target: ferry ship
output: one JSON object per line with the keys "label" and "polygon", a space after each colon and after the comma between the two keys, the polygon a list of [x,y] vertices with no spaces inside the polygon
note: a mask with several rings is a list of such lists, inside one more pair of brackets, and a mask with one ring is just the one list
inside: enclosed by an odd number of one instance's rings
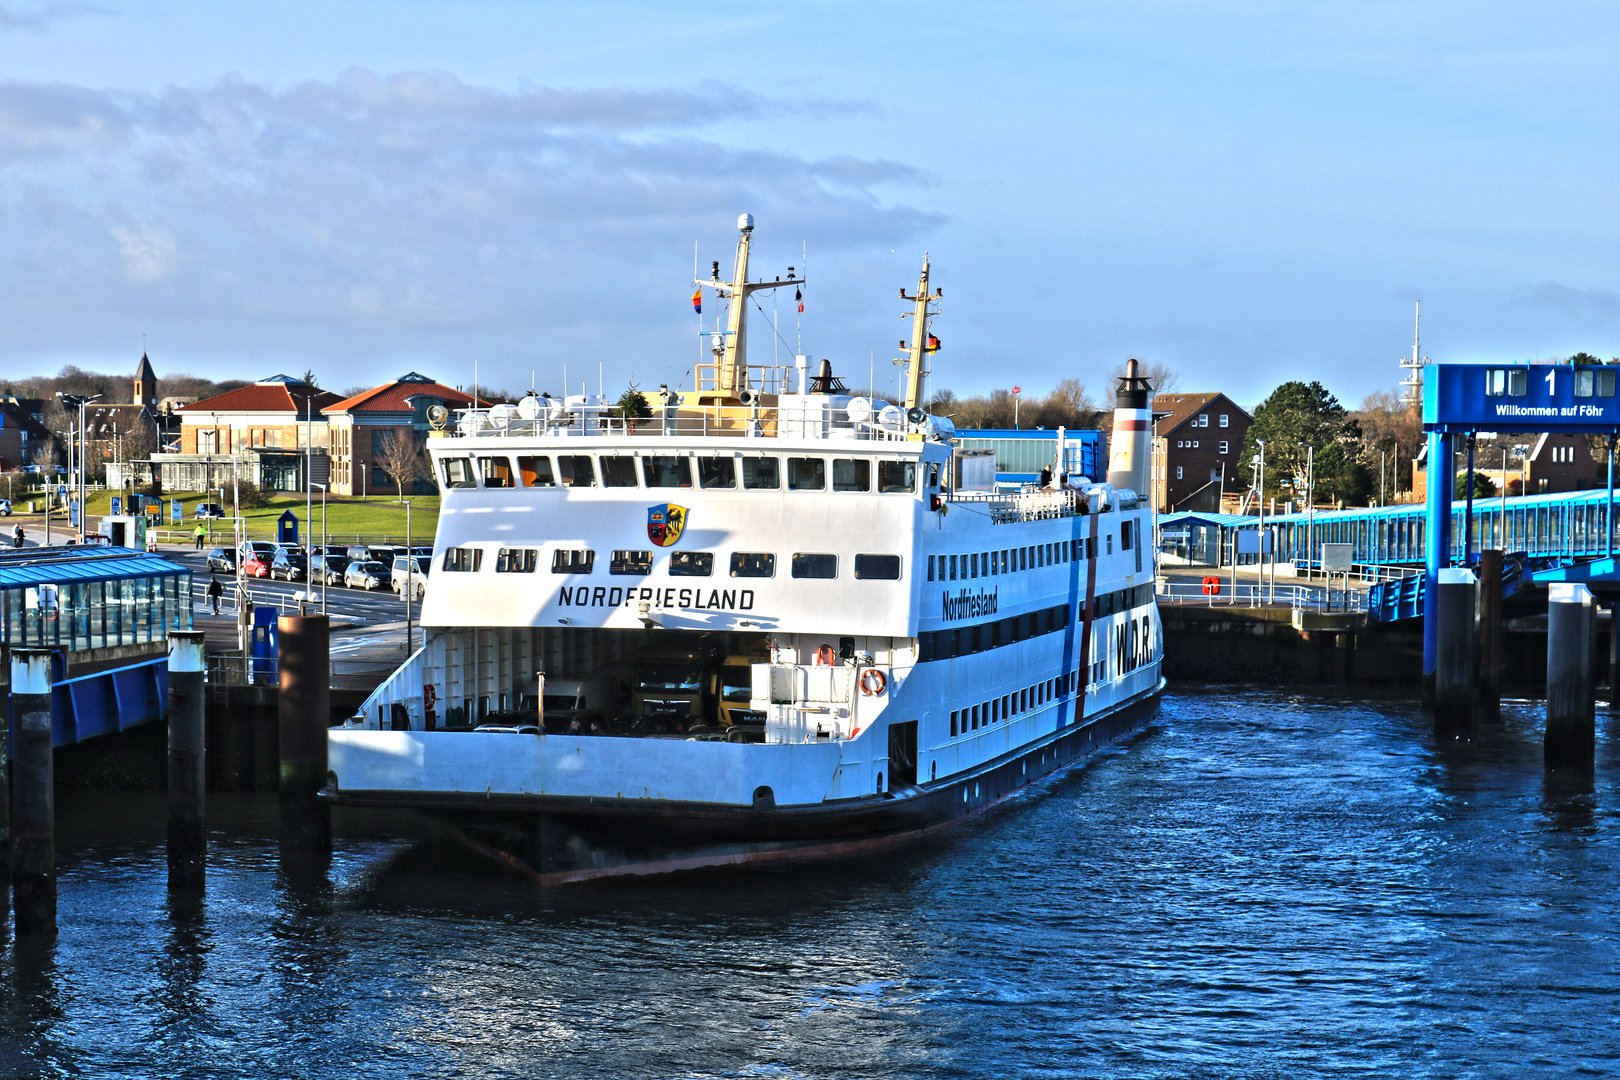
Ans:
{"label": "ferry ship", "polygon": [[909,308],[902,402],[851,395],[830,364],[751,365],[747,309],[758,291],[803,285],[802,277],[749,279],[753,218],[741,216],[732,276],[696,281],[727,305],[691,390],[650,393],[648,416],[624,416],[601,398],[526,396],[520,402],[435,415],[427,449],[443,498],[422,617],[426,640],[345,725],[329,730],[327,798],[340,805],[430,810],[554,882],[747,861],[832,855],[908,840],[979,811],[1044,775],[1083,759],[1151,722],[1161,690],[1162,633],[1154,595],[1153,511],[1146,497],[1152,390],[1132,361],[1118,390],[1106,479],[1069,474],[1060,447],[1041,483],[998,487],[992,460],[956,447],[952,421],[923,411],[939,298],[926,257]]}

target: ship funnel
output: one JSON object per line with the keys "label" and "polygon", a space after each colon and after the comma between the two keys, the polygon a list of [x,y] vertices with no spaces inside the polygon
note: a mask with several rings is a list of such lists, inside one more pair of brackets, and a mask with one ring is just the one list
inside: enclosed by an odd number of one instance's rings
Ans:
{"label": "ship funnel", "polygon": [[1126,489],[1145,495],[1149,489],[1150,442],[1152,421],[1151,402],[1153,391],[1146,378],[1139,375],[1138,361],[1133,358],[1128,361],[1125,375],[1119,381],[1110,447],[1108,483],[1116,489]]}

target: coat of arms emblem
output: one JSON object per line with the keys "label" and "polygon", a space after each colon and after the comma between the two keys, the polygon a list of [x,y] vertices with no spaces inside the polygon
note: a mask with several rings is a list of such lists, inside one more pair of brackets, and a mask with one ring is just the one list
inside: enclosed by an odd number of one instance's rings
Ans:
{"label": "coat of arms emblem", "polygon": [[647,528],[649,539],[658,547],[668,547],[677,542],[683,533],[687,512],[687,508],[671,503],[649,507]]}

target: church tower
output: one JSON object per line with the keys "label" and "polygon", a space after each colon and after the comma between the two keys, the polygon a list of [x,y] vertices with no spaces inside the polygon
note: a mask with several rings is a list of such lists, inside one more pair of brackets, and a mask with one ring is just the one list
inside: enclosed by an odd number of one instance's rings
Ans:
{"label": "church tower", "polygon": [[143,353],[133,383],[133,403],[138,406],[142,406],[155,410],[157,402],[157,378],[146,354]]}

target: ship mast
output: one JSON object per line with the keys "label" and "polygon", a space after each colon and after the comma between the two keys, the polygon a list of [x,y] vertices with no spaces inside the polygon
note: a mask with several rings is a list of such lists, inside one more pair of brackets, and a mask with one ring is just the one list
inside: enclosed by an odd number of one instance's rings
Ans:
{"label": "ship mast", "polygon": [[917,292],[914,296],[908,296],[903,288],[899,291],[901,299],[914,301],[914,310],[902,316],[913,318],[913,332],[907,354],[908,374],[907,385],[902,407],[908,410],[922,406],[928,372],[924,369],[926,354],[938,350],[939,345],[931,343],[928,325],[931,315],[929,305],[938,299],[943,291],[936,288],[933,294],[929,293],[930,264],[928,255],[925,251]]}
{"label": "ship mast", "polygon": [[718,263],[714,264],[711,279],[693,279],[699,288],[708,287],[730,301],[724,345],[718,359],[716,384],[721,397],[733,398],[747,386],[746,334],[748,297],[754,292],[786,286],[803,285],[804,279],[791,277],[785,280],[749,282],[747,278],[754,219],[751,214],[743,213],[738,220],[740,235],[737,245],[733,275],[730,281],[720,281]]}

